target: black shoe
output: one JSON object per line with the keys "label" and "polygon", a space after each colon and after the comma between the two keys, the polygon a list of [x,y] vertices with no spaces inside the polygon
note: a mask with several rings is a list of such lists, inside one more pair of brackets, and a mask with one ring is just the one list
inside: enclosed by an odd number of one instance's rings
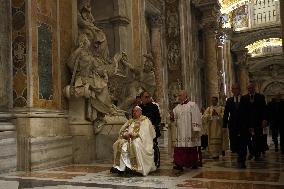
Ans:
{"label": "black shoe", "polygon": [[183,171],[183,167],[181,166],[176,165],[172,167],[174,168],[173,169],[181,171]]}
{"label": "black shoe", "polygon": [[198,169],[198,166],[196,165],[194,165],[190,168],[194,169]]}
{"label": "black shoe", "polygon": [[122,171],[121,171],[113,167],[110,169],[110,173],[114,173],[121,174],[124,172]]}
{"label": "black shoe", "polygon": [[280,150],[277,148],[275,148],[275,152],[278,152]]}
{"label": "black shoe", "polygon": [[253,159],[256,161],[259,161],[260,159],[261,158],[257,156]]}

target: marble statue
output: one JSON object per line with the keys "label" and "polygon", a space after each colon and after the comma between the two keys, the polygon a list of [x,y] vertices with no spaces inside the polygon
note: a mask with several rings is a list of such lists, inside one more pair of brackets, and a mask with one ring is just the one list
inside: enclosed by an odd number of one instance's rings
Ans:
{"label": "marble statue", "polygon": [[[89,0],[82,0],[78,5],[78,27],[79,25],[78,41],[76,49],[72,53],[67,64],[72,74],[72,78],[70,84],[65,89],[65,96],[71,100],[72,97],[79,98],[84,98],[86,102],[86,119],[94,123],[94,125],[98,128],[106,124],[117,124],[120,118],[125,117],[125,112],[130,108],[132,100],[143,90],[146,90],[153,94],[156,86],[154,71],[153,70],[154,60],[151,54],[144,55],[145,60],[144,62],[143,69],[136,68],[129,64],[127,54],[124,52],[119,52],[115,54],[113,58],[110,58],[107,44],[107,40],[104,32],[95,25],[95,20],[91,13],[90,2]],[[123,87],[124,93],[118,93]],[[117,101],[117,106],[113,105]]]}
{"label": "marble statue", "polygon": [[97,115],[98,112],[105,114],[111,113],[112,109],[112,101],[110,95],[108,91],[108,67],[98,57],[94,57],[90,47],[91,43],[86,34],[81,34],[79,37],[79,46],[72,54],[68,63],[69,68],[73,71],[71,82],[71,87],[73,87],[73,95],[76,97],[85,97],[89,99],[89,105],[90,105],[87,118],[92,121],[96,120],[98,116]]}
{"label": "marble statue", "polygon": [[102,30],[96,26],[94,17],[93,16],[91,12],[90,0],[83,0],[78,6],[78,8],[77,19],[80,33],[84,33],[88,35],[88,37],[91,41],[93,47],[96,53],[96,55],[101,57],[105,59],[109,59],[109,53],[107,41],[106,36]]}
{"label": "marble statue", "polygon": [[122,100],[121,98],[121,103],[119,104],[119,108],[129,112],[131,108],[131,105],[135,102],[136,96],[140,94],[141,92],[145,90],[149,92],[149,93],[153,95],[155,91],[156,87],[156,83],[154,71],[153,69],[154,61],[153,57],[151,53],[147,54],[143,55],[145,59],[144,60],[143,69],[140,69],[130,66],[129,67],[128,81],[126,84],[127,88],[126,86],[127,91],[125,92],[125,96]]}

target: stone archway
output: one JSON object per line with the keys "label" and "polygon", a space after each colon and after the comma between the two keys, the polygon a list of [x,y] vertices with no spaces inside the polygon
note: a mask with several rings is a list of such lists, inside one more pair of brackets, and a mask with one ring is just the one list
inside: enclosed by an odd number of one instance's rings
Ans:
{"label": "stone archway", "polygon": [[246,46],[255,42],[259,40],[271,38],[282,38],[281,28],[280,26],[276,26],[278,27],[261,29],[250,32],[241,33],[234,35],[233,40],[232,38],[233,43],[232,47],[232,51],[239,51],[244,50]]}
{"label": "stone archway", "polygon": [[276,94],[281,94],[282,100],[284,97],[284,81],[272,81],[274,82],[267,83],[263,83],[261,90],[262,92],[263,90],[263,92],[266,97],[267,101],[270,101],[272,97]]}

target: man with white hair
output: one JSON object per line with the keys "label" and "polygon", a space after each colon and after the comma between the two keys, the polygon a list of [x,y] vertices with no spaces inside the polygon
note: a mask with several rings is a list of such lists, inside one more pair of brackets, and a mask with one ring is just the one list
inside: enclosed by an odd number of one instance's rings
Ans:
{"label": "man with white hair", "polygon": [[189,101],[187,95],[186,91],[182,90],[177,94],[179,103],[173,110],[171,114],[171,120],[176,122],[176,137],[174,140],[174,160],[175,166],[172,168],[179,170],[183,170],[183,167],[197,168],[201,157],[199,157],[198,148],[201,144],[200,134],[201,128],[201,114],[198,105],[194,102]]}
{"label": "man with white hair", "polygon": [[114,156],[114,164],[110,171],[110,172],[115,173],[129,173],[133,175],[141,175],[146,176],[150,172],[156,170],[154,159],[153,140],[156,136],[155,129],[151,122],[147,117],[142,115],[142,110],[140,106],[135,106],[132,112],[133,118],[127,121],[122,127],[119,133],[119,137],[117,141],[113,144]]}

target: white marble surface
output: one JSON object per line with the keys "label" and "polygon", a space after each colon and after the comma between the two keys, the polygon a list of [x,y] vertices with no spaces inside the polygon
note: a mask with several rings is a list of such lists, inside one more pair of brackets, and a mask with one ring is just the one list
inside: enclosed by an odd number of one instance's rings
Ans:
{"label": "white marble surface", "polygon": [[0,180],[0,189],[18,189],[19,185],[20,184],[16,181],[4,181]]}

